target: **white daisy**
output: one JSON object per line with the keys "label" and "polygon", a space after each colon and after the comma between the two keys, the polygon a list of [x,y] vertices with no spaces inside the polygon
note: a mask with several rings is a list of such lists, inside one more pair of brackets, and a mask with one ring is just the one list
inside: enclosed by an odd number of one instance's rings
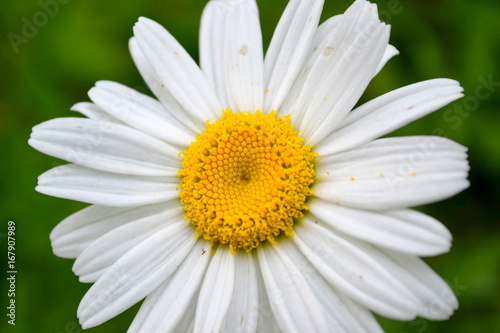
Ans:
{"label": "white daisy", "polygon": [[378,138],[461,97],[462,88],[452,79],[435,79],[403,87],[355,108],[356,103],[371,80],[398,50],[388,44],[390,27],[378,20],[376,4],[358,0],[344,13],[318,26],[323,0],[291,0],[279,23],[264,59],[257,8],[253,0],[211,0],[203,13],[201,29],[201,70],[167,30],[149,19],[140,17],[129,45],[133,59],[157,100],[114,82],[100,81],[88,92],[92,103],[78,103],[72,108],[88,118],[57,118],[34,127],[29,144],[41,152],[70,161],[39,176],[38,192],[93,204],[62,221],[50,235],[56,256],[76,259],[74,270],[82,282],[94,283],[81,302],[77,314],[84,329],[101,324],[145,298],[129,332],[336,332],[381,331],[371,312],[398,320],[410,320],[418,316],[435,320],[447,319],[457,307],[457,300],[448,285],[419,258],[448,252],[452,236],[439,221],[409,208],[451,197],[468,186],[466,148],[445,138],[428,136]]}

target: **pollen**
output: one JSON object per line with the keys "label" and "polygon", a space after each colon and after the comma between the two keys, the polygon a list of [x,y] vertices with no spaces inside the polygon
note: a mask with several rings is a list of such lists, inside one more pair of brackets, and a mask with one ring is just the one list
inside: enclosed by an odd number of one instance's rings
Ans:
{"label": "pollen", "polygon": [[279,235],[293,236],[293,225],[297,218],[301,218],[307,209],[306,200],[312,193],[311,186],[315,177],[313,161],[317,154],[312,151],[313,147],[304,145],[298,131],[294,130],[290,122],[290,116],[277,118],[275,111],[265,115],[259,111],[236,113],[226,109],[221,120],[213,122],[207,122],[206,131],[199,135],[181,155],[183,159],[182,166],[178,173],[181,180],[179,185],[181,202],[185,211],[185,219],[191,222],[197,231],[197,235],[211,242],[212,246],[216,244],[228,244],[233,254],[240,248],[249,252],[264,242],[276,243]]}

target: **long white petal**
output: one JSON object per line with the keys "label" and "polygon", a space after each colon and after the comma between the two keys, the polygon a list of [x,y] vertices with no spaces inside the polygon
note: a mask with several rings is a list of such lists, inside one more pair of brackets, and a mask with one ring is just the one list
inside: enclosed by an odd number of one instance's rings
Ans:
{"label": "long white petal", "polygon": [[200,292],[196,312],[194,332],[219,332],[221,328],[230,304],[235,282],[235,258],[231,253],[228,247],[220,245],[216,251],[206,273]]}
{"label": "long white petal", "polygon": [[94,88],[91,89],[88,94],[92,101],[111,115],[124,123],[145,133],[176,145],[186,146],[194,139],[195,133],[187,128],[171,114],[167,110],[159,101],[130,88],[115,82],[109,81],[99,81]]}
{"label": "long white petal", "polygon": [[222,332],[256,332],[259,313],[259,304],[256,265],[252,253],[240,252],[235,253],[235,279],[232,293],[232,297],[227,314],[222,327]]}
{"label": "long white petal", "polygon": [[467,174],[469,167],[467,162],[466,148],[446,138],[430,136],[416,136],[414,137],[398,137],[379,139],[353,149],[322,158],[318,156],[317,181],[314,187],[314,195],[329,202],[362,209],[379,210],[396,209],[416,206],[445,199],[454,195],[468,187]]}
{"label": "long white petal", "polygon": [[444,79],[434,79],[410,85],[385,94],[353,110],[345,119],[337,130],[315,146],[315,150],[322,156],[333,154],[365,143],[389,133],[446,105],[451,102],[463,96],[463,89],[456,80]]}
{"label": "long white petal", "polygon": [[186,258],[172,277],[161,286],[153,293],[146,298],[129,329],[130,332],[175,332],[175,328],[180,323],[201,286],[208,265],[211,259],[209,242],[199,239]]}
{"label": "long white petal", "polygon": [[367,308],[353,301],[352,299],[341,293],[339,293],[339,296],[342,300],[344,304],[355,318],[355,321],[363,327],[360,330],[360,332],[378,333],[382,333],[384,332],[382,328],[374,316]]}
{"label": "long white petal", "polygon": [[[365,314],[360,317],[368,322],[362,322],[358,319],[359,311],[353,307],[351,303],[346,303],[342,293],[332,287],[321,275],[300,251],[296,244],[294,244],[292,238],[287,238],[280,242],[280,248],[298,268],[301,275],[306,279],[299,281],[308,285],[313,293],[320,306],[316,311],[322,314],[328,328],[328,332],[366,332],[366,324],[372,327],[377,327],[373,325],[374,319]],[[297,276],[291,276],[290,279],[296,280]],[[351,312],[355,309],[355,313]]]}
{"label": "long white petal", "polygon": [[282,331],[287,332],[327,332],[327,325],[325,319],[322,313],[318,311],[321,307],[305,277],[295,262],[291,260],[281,248],[280,246],[260,246],[257,250],[260,265],[271,307],[275,317]]}
{"label": "long white petal", "polygon": [[417,257],[400,253],[396,251],[382,250],[382,252],[394,261],[401,269],[392,271],[398,275],[400,279],[404,281],[414,293],[421,301],[421,305],[419,309],[419,316],[433,320],[443,320],[448,319],[451,315],[458,307],[458,302],[454,293],[448,284],[424,262]]}
{"label": "long white petal", "polygon": [[374,257],[375,248],[371,248],[368,244],[344,237],[334,233],[307,218],[303,218],[300,224],[295,227],[295,235],[292,239],[302,252],[323,276],[328,281],[337,289],[372,311],[390,318],[400,320],[411,320],[418,314],[419,300],[405,285],[403,281],[398,280],[387,266]]}
{"label": "long white petal", "polygon": [[173,223],[183,221],[184,211],[177,200],[164,203],[166,209],[161,213],[152,215],[139,219],[118,227],[105,234],[87,247],[78,257],[73,266],[73,270],[76,275],[80,277],[80,282],[94,282],[112,265],[124,255],[147,238]]}
{"label": "long white petal", "polygon": [[224,58],[225,67],[223,72],[226,76],[226,90],[232,110],[249,111],[262,110],[263,106],[264,80],[264,61],[262,41],[262,36],[258,13],[254,0],[246,0],[241,5],[237,6],[226,22]]}
{"label": "long white petal", "polygon": [[93,205],[83,209],[71,215],[59,223],[52,231],[50,235],[53,250],[56,255],[65,258],[75,258],[86,248],[97,239],[108,232],[116,228],[135,220],[158,214],[164,211],[169,202],[154,205],[150,205],[138,207],[129,207],[121,208]]}
{"label": "long white petal", "polygon": [[390,27],[379,21],[376,15],[376,5],[360,0],[354,3],[346,12],[336,26],[317,47],[302,70],[300,75],[291,90],[280,111],[281,114],[291,114],[306,143],[315,145],[332,132],[352,109],[373,77],[388,44]]}
{"label": "long white petal", "polygon": [[191,119],[196,122],[204,128],[205,121],[210,119],[214,120],[220,117],[219,113],[222,109],[214,92],[198,66],[180,44],[159,24],[149,19],[141,17],[134,27],[134,34],[138,44],[143,54],[147,59],[165,88],[169,90],[172,95],[184,109],[188,112]]}
{"label": "long white petal", "polygon": [[39,176],[36,190],[47,195],[95,204],[114,207],[138,206],[159,203],[178,197],[178,193],[176,189],[178,185],[177,177],[152,177],[125,175],[95,170],[75,165],[63,165],[52,169]]}
{"label": "long white petal", "polygon": [[[384,316],[395,319],[411,319],[417,315],[429,319],[447,319],[458,306],[456,299],[450,288],[438,275],[416,256],[403,254],[399,252],[385,249],[380,249],[370,244],[332,232],[307,219],[306,219],[297,241],[305,254],[310,258],[317,269],[336,286],[354,300],[367,307],[371,310]],[[385,283],[393,283],[385,285],[378,283],[377,287],[365,290],[359,287],[366,283],[374,283],[380,273],[386,274]],[[369,261],[364,264],[349,256],[346,246],[341,246],[339,240],[347,243],[352,249],[356,249],[358,259],[364,257]],[[343,286],[334,274],[341,275],[346,274],[353,284],[349,287]],[[400,309],[389,310],[388,306],[392,297],[392,301],[400,302]],[[351,288],[357,284],[360,292],[364,292],[363,299],[357,297]],[[369,297],[383,303],[376,305],[370,304]],[[351,266],[346,269],[344,260]]]}
{"label": "long white petal", "polygon": [[405,253],[421,256],[430,256],[448,252],[451,246],[451,234],[440,222],[429,216],[409,209],[377,212],[350,208],[331,203],[315,198],[308,203],[309,211],[324,223],[346,234],[363,240],[372,244]]}
{"label": "long white petal", "polygon": [[201,21],[199,42],[200,48],[200,66],[208,81],[213,87],[223,108],[231,108],[228,98],[226,88],[226,75],[224,75],[224,70],[226,65],[224,61],[224,54],[226,22],[229,14],[234,8],[233,2],[223,1],[209,1],[205,7],[202,16]]}
{"label": "long white petal", "polygon": [[254,0],[212,0],[207,5],[203,14],[200,32],[200,57],[203,70],[207,77],[216,89],[220,100],[224,101],[224,106],[235,111],[250,111],[261,110],[263,105],[263,77],[264,73],[263,62],[262,39],[257,7]]}
{"label": "long white petal", "polygon": [[148,86],[165,108],[166,113],[172,118],[192,131],[196,133],[202,132],[204,128],[204,124],[200,123],[196,118],[194,120],[190,118],[189,114],[170,91],[165,88],[157,71],[158,67],[155,63],[151,64],[149,60],[144,55],[139,46],[135,37],[132,37],[129,41],[129,49],[132,57],[141,75]]}
{"label": "long white petal", "polygon": [[198,298],[198,296],[199,292],[197,292],[187,307],[185,313],[184,311],[183,316],[177,325],[172,331],[173,332],[183,332],[190,333],[194,332],[195,319],[196,309]]}
{"label": "long white petal", "polygon": [[[258,298],[259,302],[258,317],[257,333],[280,333],[281,331],[274,314],[271,305],[271,296],[267,292],[261,270],[260,265],[256,265],[257,276]],[[254,261],[259,262],[257,254],[253,252]]]}
{"label": "long white petal", "polygon": [[171,177],[176,176],[177,172],[181,165],[177,149],[157,139],[129,127],[104,121],[98,121],[82,118],[56,118],[35,126],[28,142],[34,148],[46,154],[72,162],[89,168],[116,173],[147,176],[162,176]]}
{"label": "long white petal", "polygon": [[312,40],[316,32],[324,1],[322,0],[303,1],[299,0],[291,0],[288,4],[282,16],[274,33],[268,50],[265,57],[264,67],[265,79],[265,100],[264,111],[278,110],[286,97],[302,66],[309,51]]}
{"label": "long white petal", "polygon": [[[154,325],[157,326],[156,322],[159,322],[166,317],[164,313],[162,316],[152,318],[153,320],[148,320],[149,316],[152,312],[158,310],[159,306],[163,306],[162,301],[163,300],[162,295],[169,284],[173,277],[180,269],[177,272],[169,276],[163,283],[147,296],[141,305],[139,310],[127,330],[127,332],[134,333],[141,332],[141,328],[147,325],[152,325],[154,320],[155,322]],[[190,255],[189,254],[183,262],[180,267],[184,265],[185,262],[187,262]],[[167,331],[162,331],[156,328],[156,332],[169,332]]]}
{"label": "long white petal", "polygon": [[100,277],[83,298],[78,309],[78,315],[81,324],[84,329],[96,326],[114,317],[127,309],[148,295],[169,277],[186,257],[198,238],[193,234],[191,226],[183,221],[172,225],[156,233],[124,255]]}

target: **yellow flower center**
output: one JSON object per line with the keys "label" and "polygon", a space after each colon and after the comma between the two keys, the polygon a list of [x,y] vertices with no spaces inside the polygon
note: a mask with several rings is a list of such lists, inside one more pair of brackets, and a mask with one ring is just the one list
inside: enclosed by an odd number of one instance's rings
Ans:
{"label": "yellow flower center", "polygon": [[236,113],[226,110],[221,120],[210,124],[208,120],[206,130],[180,155],[184,155],[182,168],[179,172],[181,193],[180,197],[186,213],[186,218],[196,227],[197,235],[213,243],[228,244],[233,254],[240,247],[248,252],[255,248],[262,242],[267,241],[276,244],[276,237],[282,234],[293,236],[292,229],[294,220],[303,216],[303,211],[307,209],[304,201],[313,191],[309,188],[313,181],[314,175],[313,160],[317,154],[311,151],[312,146],[306,146],[291,125],[289,116],[277,118],[275,112],[266,115],[258,111],[252,114],[248,112]]}

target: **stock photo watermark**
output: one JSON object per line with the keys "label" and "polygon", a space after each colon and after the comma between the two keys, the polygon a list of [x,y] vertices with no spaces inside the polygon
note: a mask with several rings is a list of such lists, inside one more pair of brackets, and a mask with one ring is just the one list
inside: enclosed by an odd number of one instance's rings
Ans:
{"label": "stock photo watermark", "polygon": [[[381,33],[382,27],[376,22],[372,22],[365,26],[358,39],[350,43],[341,44],[340,49],[341,53],[348,58],[364,49],[367,43],[373,40],[373,37],[380,33]],[[390,24],[394,16],[400,14],[404,8],[400,0],[389,0],[384,6],[383,8],[378,8],[378,14],[380,21]],[[334,48],[330,46],[323,51],[323,55],[328,56],[333,53]]]}
{"label": "stock photo watermark", "polygon": [[[467,285],[460,284],[456,276],[453,281],[454,282],[446,280],[446,281],[457,298],[462,294],[462,292],[468,288]],[[429,323],[427,319],[422,318],[418,318],[408,323],[414,328],[415,328],[415,332],[422,333],[427,329]],[[439,302],[432,302],[428,305],[429,308],[436,307],[440,306]],[[447,291],[443,291],[440,296],[444,298],[452,297],[452,295],[449,295]],[[412,333],[409,331],[403,331],[399,333]]]}
{"label": "stock photo watermark", "polygon": [[[417,176],[416,171],[433,157],[440,156],[439,145],[440,142],[439,137],[447,137],[446,132],[443,128],[436,128],[432,131],[432,135],[426,138],[417,143],[414,150],[400,158],[400,162],[397,169],[391,173],[387,173],[386,181],[391,189],[395,189],[399,185],[403,184],[407,181],[408,175]],[[455,103],[444,112],[443,119],[445,122],[450,124],[450,128],[457,131],[462,125],[465,119],[468,119],[473,113],[479,109],[481,102],[491,97],[496,90],[500,87],[500,81],[495,81],[492,73],[487,76],[480,76],[477,78],[478,84],[472,92],[474,94],[466,94],[465,97]]]}
{"label": "stock photo watermark", "polygon": [[392,19],[393,15],[397,15],[397,14],[401,13],[404,8],[400,0],[389,0],[386,4],[384,9],[379,9],[378,13],[380,20],[386,23],[390,23]]}
{"label": "stock photo watermark", "polygon": [[8,304],[6,313],[8,324],[12,325],[16,325],[16,277],[17,273],[16,262],[16,225],[14,221],[8,221],[7,226],[7,261],[6,269],[7,291]]}
{"label": "stock photo watermark", "polygon": [[[478,110],[481,102],[489,98],[500,86],[500,81],[494,81],[493,74],[490,73],[487,77],[481,75],[476,79],[479,83],[473,91],[474,95],[466,95],[460,102],[454,103],[452,107],[447,109],[443,115],[444,122],[451,123],[451,129],[457,130],[462,124],[464,119],[468,119],[474,111]],[[442,136],[445,134],[443,129],[439,128],[434,130],[433,134]]]}
{"label": "stock photo watermark", "polygon": [[40,9],[30,16],[24,16],[20,19],[22,24],[17,33],[12,31],[7,34],[7,37],[13,49],[16,54],[20,51],[20,47],[26,44],[36,36],[40,30],[48,24],[51,18],[54,18],[59,12],[60,6],[68,3],[72,0],[40,0],[36,3]]}

